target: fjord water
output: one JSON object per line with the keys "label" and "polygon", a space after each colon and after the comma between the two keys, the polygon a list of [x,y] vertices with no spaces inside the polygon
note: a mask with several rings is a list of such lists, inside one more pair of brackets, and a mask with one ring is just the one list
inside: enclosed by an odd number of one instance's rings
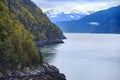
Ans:
{"label": "fjord water", "polygon": [[54,65],[60,69],[60,72],[63,72],[66,76],[67,80],[120,80],[120,35],[116,34],[86,34],[66,33],[65,35],[67,38],[64,44],[51,45],[45,46],[42,49],[41,47],[41,52],[43,52],[45,58],[49,63]]}

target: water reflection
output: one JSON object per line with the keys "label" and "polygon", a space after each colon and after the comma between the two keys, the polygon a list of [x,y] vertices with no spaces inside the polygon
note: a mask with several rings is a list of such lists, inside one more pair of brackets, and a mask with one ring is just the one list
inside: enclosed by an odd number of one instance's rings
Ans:
{"label": "water reflection", "polygon": [[47,61],[48,63],[52,63],[52,61],[54,61],[57,51],[57,49],[56,49],[58,45],[61,45],[59,44],[51,44],[53,45],[48,45],[43,47],[39,47],[40,52],[42,52],[42,54],[46,62]]}

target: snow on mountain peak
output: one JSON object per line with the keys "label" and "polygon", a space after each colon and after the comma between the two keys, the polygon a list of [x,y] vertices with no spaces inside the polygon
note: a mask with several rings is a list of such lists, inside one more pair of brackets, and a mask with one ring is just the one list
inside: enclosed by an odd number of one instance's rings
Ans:
{"label": "snow on mountain peak", "polygon": [[61,13],[70,14],[84,14],[88,15],[92,13],[94,13],[94,11],[82,12],[84,11],[74,10],[69,10],[63,11],[51,9],[51,10],[46,11],[45,13],[49,15],[56,15]]}
{"label": "snow on mountain peak", "polygon": [[77,20],[87,15],[91,14],[91,12],[83,12],[82,10],[82,12],[78,10],[70,10],[62,11],[58,10],[60,11],[52,9],[50,10],[49,10],[45,12],[49,19],[53,22],[65,21],[76,20]]}
{"label": "snow on mountain peak", "polygon": [[52,10],[49,10],[45,12],[46,14],[51,16],[52,15],[56,15],[60,13],[61,13],[61,11],[50,9]]}

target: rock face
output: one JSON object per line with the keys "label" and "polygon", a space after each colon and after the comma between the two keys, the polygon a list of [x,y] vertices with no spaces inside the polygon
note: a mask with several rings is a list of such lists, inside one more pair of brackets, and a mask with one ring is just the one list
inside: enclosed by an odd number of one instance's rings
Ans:
{"label": "rock face", "polygon": [[39,47],[50,44],[55,44],[60,43],[64,43],[63,40],[59,39],[54,39],[56,40],[48,40],[50,41],[46,40],[41,40],[36,42],[36,46]]}
{"label": "rock face", "polygon": [[55,66],[46,64],[43,64],[41,65],[36,68],[31,69],[31,70],[28,68],[24,68],[24,70],[23,71],[19,71],[11,72],[13,71],[8,71],[4,74],[0,73],[0,80],[66,80],[65,75],[59,72],[59,68],[58,70]]}

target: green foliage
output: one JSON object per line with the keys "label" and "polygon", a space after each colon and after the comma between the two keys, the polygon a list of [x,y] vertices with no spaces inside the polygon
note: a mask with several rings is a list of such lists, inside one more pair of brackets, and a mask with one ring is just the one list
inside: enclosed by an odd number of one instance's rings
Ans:
{"label": "green foliage", "polygon": [[35,46],[34,39],[33,35],[28,31],[24,29],[24,25],[21,24],[15,16],[15,15],[10,12],[8,8],[3,2],[4,1],[0,0],[0,72],[3,72],[7,70],[16,70],[19,64],[21,64],[22,67],[21,68],[35,66],[39,65],[40,61],[40,57]]}
{"label": "green foliage", "polygon": [[31,0],[3,0],[9,8],[11,12],[12,12],[16,15],[20,22],[24,25],[26,29],[30,31],[30,32],[34,34],[36,40],[46,40],[57,39],[61,39],[59,38],[63,37],[63,35],[60,29],[58,28],[53,24],[52,24],[45,14],[41,11],[41,9],[36,6]]}

